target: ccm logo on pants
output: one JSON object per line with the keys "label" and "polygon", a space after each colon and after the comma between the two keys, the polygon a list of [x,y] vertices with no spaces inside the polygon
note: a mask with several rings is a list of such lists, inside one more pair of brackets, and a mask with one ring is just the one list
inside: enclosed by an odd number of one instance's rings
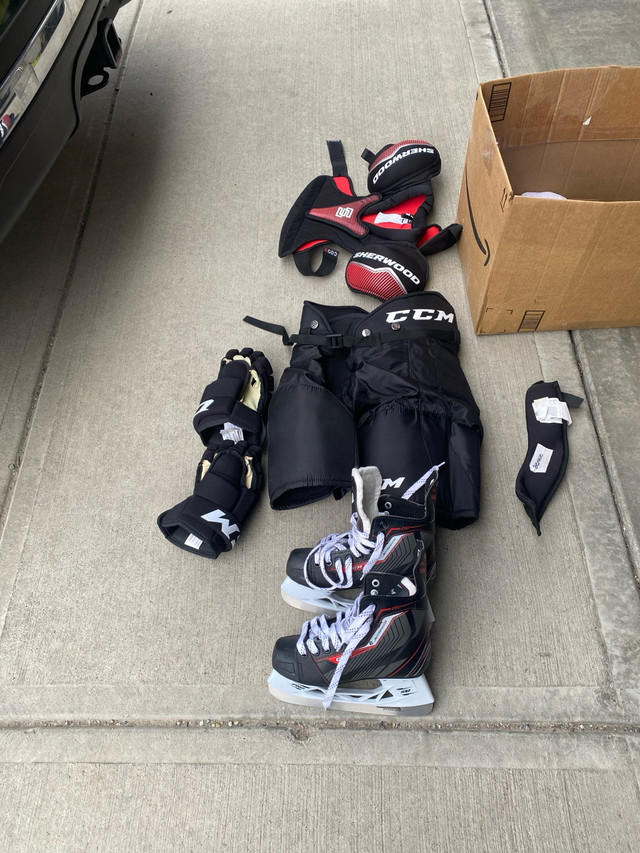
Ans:
{"label": "ccm logo on pants", "polygon": [[455,320],[453,313],[448,313],[440,309],[437,310],[428,308],[418,308],[414,309],[403,309],[386,313],[386,322],[390,324],[404,321],[410,318],[414,320],[426,320],[445,321],[453,324]]}

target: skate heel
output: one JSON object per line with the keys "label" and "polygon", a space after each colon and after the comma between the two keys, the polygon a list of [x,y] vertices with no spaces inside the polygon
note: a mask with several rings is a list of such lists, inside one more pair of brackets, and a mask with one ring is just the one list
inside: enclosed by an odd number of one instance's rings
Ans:
{"label": "skate heel", "polygon": [[376,706],[379,711],[391,711],[399,715],[407,716],[414,715],[425,715],[431,712],[434,704],[434,697],[424,674],[416,678],[398,679],[380,679],[380,690],[384,691],[378,700]]}

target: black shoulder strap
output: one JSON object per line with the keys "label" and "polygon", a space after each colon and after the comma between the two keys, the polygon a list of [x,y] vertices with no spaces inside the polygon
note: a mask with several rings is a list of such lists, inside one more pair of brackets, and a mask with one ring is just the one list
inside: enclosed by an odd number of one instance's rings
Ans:
{"label": "black shoulder strap", "polygon": [[363,159],[371,165],[375,159],[376,155],[366,147],[361,154],[362,159]]}
{"label": "black shoulder strap", "polygon": [[243,319],[244,322],[268,332],[280,335],[284,344],[288,346],[293,346],[293,341],[284,326],[267,322],[247,315]]}
{"label": "black shoulder strap", "polygon": [[339,253],[336,249],[326,246],[324,247],[322,255],[322,259],[317,269],[313,270],[311,266],[310,250],[294,251],[293,256],[296,266],[300,273],[306,276],[325,276],[332,272],[336,265]]}
{"label": "black shoulder strap", "polygon": [[333,177],[348,177],[348,173],[343,146],[341,140],[328,140],[327,143],[330,158],[333,170]]}
{"label": "black shoulder strap", "polygon": [[422,254],[426,256],[440,252],[449,248],[456,244],[462,231],[462,226],[457,223],[453,223],[442,229],[431,238],[420,245],[419,249]]}

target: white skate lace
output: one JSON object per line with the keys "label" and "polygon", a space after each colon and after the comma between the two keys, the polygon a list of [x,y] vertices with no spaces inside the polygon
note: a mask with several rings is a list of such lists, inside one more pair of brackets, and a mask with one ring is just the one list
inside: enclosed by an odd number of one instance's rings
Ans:
{"label": "white skate lace", "polygon": [[296,646],[298,653],[305,658],[309,652],[314,655],[320,654],[320,649],[328,653],[332,647],[338,653],[344,646],[323,700],[325,709],[330,707],[339,684],[340,679],[353,651],[370,630],[376,606],[371,604],[360,613],[360,603],[363,595],[360,594],[349,611],[339,611],[330,625],[325,614],[304,623]]}
{"label": "white skate lace", "polygon": [[[384,532],[379,532],[375,541],[358,528],[358,513],[353,513],[351,517],[351,530],[338,534],[331,534],[323,538],[309,553],[304,563],[304,578],[308,586],[317,589],[327,589],[350,588],[353,583],[353,560],[370,553],[369,558],[362,571],[363,578],[377,561],[382,551],[384,544]],[[320,568],[326,583],[320,586],[316,584],[310,579],[308,571],[309,560],[313,557],[316,565]],[[333,566],[337,575],[336,580],[330,577],[326,567],[332,565],[332,556],[334,551],[348,550],[352,553],[343,561],[338,557]]]}
{"label": "white skate lace", "polygon": [[403,501],[411,499],[416,492],[425,485],[429,478],[443,466],[446,462],[442,462],[433,466],[426,472],[414,483],[408,488],[402,496]]}

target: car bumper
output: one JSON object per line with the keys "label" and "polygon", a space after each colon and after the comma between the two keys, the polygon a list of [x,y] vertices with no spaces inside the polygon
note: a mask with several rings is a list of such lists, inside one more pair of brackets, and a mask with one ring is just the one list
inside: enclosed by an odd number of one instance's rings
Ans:
{"label": "car bumper", "polygon": [[106,80],[92,87],[87,76],[97,69],[102,46],[107,39],[107,48],[116,47],[110,17],[121,4],[113,1],[88,3],[77,0],[54,0],[47,15],[0,88],[0,241],[4,238],[41,183],[80,120],[82,95],[94,88],[100,88]]}

